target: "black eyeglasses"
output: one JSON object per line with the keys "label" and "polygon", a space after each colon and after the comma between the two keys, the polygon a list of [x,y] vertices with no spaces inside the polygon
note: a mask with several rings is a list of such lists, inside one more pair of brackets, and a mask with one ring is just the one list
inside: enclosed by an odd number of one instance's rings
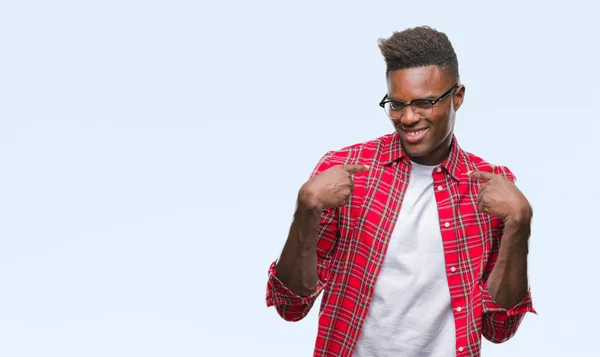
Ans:
{"label": "black eyeglasses", "polygon": [[384,110],[390,119],[396,120],[401,119],[405,112],[408,105],[411,106],[414,113],[421,118],[427,118],[431,116],[433,110],[433,106],[446,98],[458,88],[459,84],[454,84],[449,90],[436,99],[417,99],[407,102],[388,100],[388,94],[385,95],[379,104]]}

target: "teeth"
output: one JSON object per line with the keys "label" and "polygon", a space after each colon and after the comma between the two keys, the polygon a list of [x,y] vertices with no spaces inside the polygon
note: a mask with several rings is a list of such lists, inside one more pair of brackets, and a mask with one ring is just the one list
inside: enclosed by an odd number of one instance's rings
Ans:
{"label": "teeth", "polygon": [[407,131],[407,135],[411,136],[415,136],[419,135],[425,131],[425,129],[420,129],[422,130],[414,131]]}

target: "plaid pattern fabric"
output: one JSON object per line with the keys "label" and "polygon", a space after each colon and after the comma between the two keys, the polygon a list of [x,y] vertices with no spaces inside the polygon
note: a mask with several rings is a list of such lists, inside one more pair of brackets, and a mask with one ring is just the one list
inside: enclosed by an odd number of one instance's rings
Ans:
{"label": "plaid pattern fabric", "polygon": [[[389,240],[396,224],[401,228],[402,222],[396,222],[408,181],[411,163],[401,149],[398,134],[393,133],[371,141],[328,152],[318,163],[310,177],[334,165],[349,164],[362,164],[370,166],[370,170],[354,175],[355,189],[347,205],[337,209],[325,209],[322,214],[317,245],[319,283],[311,294],[304,297],[294,294],[276,276],[274,261],[269,269],[266,297],[267,306],[273,306],[285,320],[299,321],[310,311],[317,297],[323,292],[320,310],[314,356],[351,356],[355,347],[372,298],[376,280],[384,259]],[[480,182],[468,178],[466,174],[469,170],[486,171],[505,175],[514,182],[515,178],[508,168],[492,165],[475,156],[460,149],[454,136],[450,156],[432,172],[446,263],[447,274],[456,328],[456,357],[480,355],[481,335],[495,343],[504,342],[514,335],[527,311],[536,313],[532,305],[530,290],[520,303],[508,310],[496,304],[487,289],[487,279],[496,261],[502,234],[502,220],[479,211],[476,200]]]}

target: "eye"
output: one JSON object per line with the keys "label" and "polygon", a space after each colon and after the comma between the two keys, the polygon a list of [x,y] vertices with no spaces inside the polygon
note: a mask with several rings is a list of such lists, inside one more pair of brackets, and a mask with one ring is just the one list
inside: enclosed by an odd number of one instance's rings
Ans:
{"label": "eye", "polygon": [[433,107],[432,101],[424,99],[420,99],[422,100],[416,100],[412,102],[412,104],[415,108],[424,109],[429,109]]}
{"label": "eye", "polygon": [[389,102],[390,109],[395,111],[399,111],[404,109],[405,107],[406,106],[402,103],[398,102]]}

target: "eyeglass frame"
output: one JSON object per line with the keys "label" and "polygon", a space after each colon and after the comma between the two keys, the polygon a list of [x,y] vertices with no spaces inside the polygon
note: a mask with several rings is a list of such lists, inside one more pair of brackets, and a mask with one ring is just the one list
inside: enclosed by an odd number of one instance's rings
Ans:
{"label": "eyeglass frame", "polygon": [[[432,111],[434,106],[438,103],[442,101],[451,94],[459,87],[459,83],[456,83],[446,92],[436,99],[419,98],[406,102],[399,101],[395,100],[385,100],[389,98],[387,92],[385,95],[381,101],[380,100],[379,106],[385,110],[385,104],[390,103],[400,103],[404,105],[403,111],[405,111],[408,106],[411,106],[412,110],[415,111],[412,107],[412,103],[416,101],[426,101],[430,102],[432,106],[431,109]],[[403,112],[400,118],[404,115],[405,112]],[[389,116],[386,111],[387,116]],[[423,118],[425,117],[420,117]]]}

